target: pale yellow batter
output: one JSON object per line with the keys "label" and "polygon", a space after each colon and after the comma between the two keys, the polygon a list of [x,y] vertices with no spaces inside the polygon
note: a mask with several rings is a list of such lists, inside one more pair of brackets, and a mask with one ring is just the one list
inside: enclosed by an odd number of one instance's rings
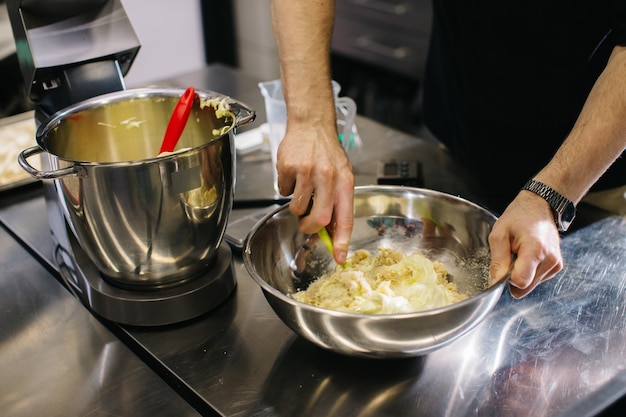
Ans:
{"label": "pale yellow batter", "polygon": [[375,257],[365,250],[358,250],[349,258],[347,267],[338,266],[333,273],[322,276],[311,284],[307,290],[297,292],[292,296],[298,301],[320,307],[340,311],[367,314],[390,314],[416,312],[442,307],[466,299],[466,295],[459,293],[455,284],[448,281],[446,268],[439,262],[430,260],[420,253],[406,255],[388,248],[379,248]]}

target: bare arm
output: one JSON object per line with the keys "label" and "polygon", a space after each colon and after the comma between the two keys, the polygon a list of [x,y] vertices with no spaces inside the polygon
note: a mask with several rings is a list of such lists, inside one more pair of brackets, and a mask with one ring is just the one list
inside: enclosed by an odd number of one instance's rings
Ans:
{"label": "bare arm", "polygon": [[[590,188],[620,155],[626,147],[626,47],[615,47],[605,69],[593,87],[574,127],[551,161],[534,178],[548,185],[577,204]],[[492,251],[492,276],[501,277],[510,266],[512,253],[517,255],[511,279],[511,293],[517,297],[523,297],[541,282],[552,277],[563,268],[559,237],[549,205],[542,198],[528,191],[521,191],[502,215],[494,227],[490,240]]]}
{"label": "bare arm", "polygon": [[273,25],[279,53],[283,91],[287,105],[287,132],[279,148],[277,165],[279,189],[283,195],[294,194],[290,207],[291,213],[301,216],[306,212],[311,196],[315,195],[314,204],[309,215],[301,218],[300,227],[304,233],[314,233],[328,224],[334,239],[335,257],[338,263],[343,263],[346,257],[353,224],[353,206],[354,178],[349,161],[338,139],[330,71],[330,47],[334,18],[334,0],[272,0]]}
{"label": "bare arm", "polygon": [[626,146],[626,47],[615,47],[605,69],[595,84],[572,131],[552,160],[536,177],[540,181],[550,184],[572,200],[577,203],[624,150]]}

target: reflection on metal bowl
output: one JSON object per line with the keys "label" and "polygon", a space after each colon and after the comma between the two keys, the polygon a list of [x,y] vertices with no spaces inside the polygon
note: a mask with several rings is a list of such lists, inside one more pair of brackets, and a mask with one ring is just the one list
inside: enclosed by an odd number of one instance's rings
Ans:
{"label": "reflection on metal bowl", "polygon": [[369,315],[328,310],[297,302],[290,294],[305,288],[313,280],[335,268],[335,264],[317,236],[305,235],[299,231],[297,218],[290,214],[286,204],[261,220],[249,234],[244,247],[244,262],[253,279],[260,285],[267,300],[278,316],[296,333],[323,348],[351,356],[379,358],[393,358],[419,356],[447,345],[473,329],[493,308],[499,299],[506,284],[506,277],[490,285],[488,276],[490,257],[488,246],[488,235],[497,217],[483,208],[464,199],[431,190],[392,186],[368,186],[355,188],[355,221],[350,250],[365,249],[374,251],[379,247],[390,247],[406,253],[421,252],[431,259],[441,261],[448,269],[450,278],[462,292],[469,296],[466,300],[441,308],[414,313]]}

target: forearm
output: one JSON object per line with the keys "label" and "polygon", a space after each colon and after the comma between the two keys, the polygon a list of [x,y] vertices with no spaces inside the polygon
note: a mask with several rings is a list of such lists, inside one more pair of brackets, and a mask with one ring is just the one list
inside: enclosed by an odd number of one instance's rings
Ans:
{"label": "forearm", "polygon": [[[330,117],[334,117],[334,107],[331,106],[333,95],[330,83],[330,47],[334,18],[334,0],[272,0],[272,19],[279,55],[281,75],[283,82],[283,92],[287,103],[290,122],[317,120],[321,122]],[[327,103],[320,107],[319,103]]]}
{"label": "forearm", "polygon": [[540,181],[548,184],[573,201],[578,202],[589,189],[620,155],[626,147],[626,47],[615,47],[604,71],[596,82],[589,95],[578,119],[568,137],[550,162],[535,178]]}

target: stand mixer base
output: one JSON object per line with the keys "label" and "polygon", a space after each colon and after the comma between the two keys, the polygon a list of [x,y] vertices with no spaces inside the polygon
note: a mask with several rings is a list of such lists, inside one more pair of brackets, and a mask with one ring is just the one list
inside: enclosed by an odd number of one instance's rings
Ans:
{"label": "stand mixer base", "polygon": [[177,286],[164,289],[148,289],[144,291],[128,290],[112,285],[102,278],[99,272],[72,236],[69,250],[60,245],[56,247],[54,257],[63,278],[70,289],[86,306],[99,316],[118,323],[139,326],[157,326],[177,323],[197,317],[215,308],[229,296],[236,286],[236,280],[232,264],[232,252],[228,244],[224,243],[219,247],[216,260],[213,266],[202,275],[194,279],[184,282]]}

